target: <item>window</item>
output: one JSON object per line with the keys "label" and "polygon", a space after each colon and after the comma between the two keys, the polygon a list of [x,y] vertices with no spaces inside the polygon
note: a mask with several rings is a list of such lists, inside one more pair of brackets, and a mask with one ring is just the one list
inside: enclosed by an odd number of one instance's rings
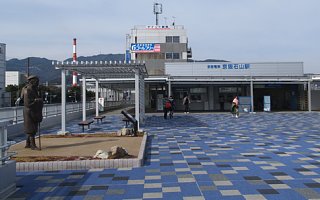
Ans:
{"label": "window", "polygon": [[180,59],[180,54],[178,53],[168,52],[164,55],[166,55],[166,59]]}
{"label": "window", "polygon": [[173,57],[172,55],[173,59],[180,59],[180,54],[178,53],[173,53]]}
{"label": "window", "polygon": [[173,36],[166,36],[166,43],[172,43],[173,38],[171,37]]}
{"label": "window", "polygon": [[2,48],[0,46],[0,54],[2,54]]}
{"label": "window", "polygon": [[180,37],[178,36],[173,36],[173,43],[180,43]]}
{"label": "window", "polygon": [[166,53],[166,59],[172,59],[173,57],[172,53]]}
{"label": "window", "polygon": [[166,36],[166,43],[180,43],[180,37],[178,36]]}

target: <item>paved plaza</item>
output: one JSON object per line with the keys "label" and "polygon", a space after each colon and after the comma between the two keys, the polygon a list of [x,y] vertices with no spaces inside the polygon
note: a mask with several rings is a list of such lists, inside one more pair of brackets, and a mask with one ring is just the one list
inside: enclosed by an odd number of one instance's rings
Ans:
{"label": "paved plaza", "polygon": [[[17,192],[11,195],[9,199],[41,199],[60,200],[69,199],[76,200],[157,199],[193,199],[236,199],[261,200],[265,199],[282,200],[320,199],[320,112],[301,112],[299,113],[268,113],[242,114],[239,119],[234,118],[228,113],[204,113],[176,114],[173,119],[164,120],[161,114],[147,114],[146,124],[142,127],[149,134],[145,158],[145,166],[138,168],[104,169],[97,169],[77,171],[65,171],[17,173]],[[114,114],[108,114],[105,122],[99,125],[95,124],[89,132],[102,131],[115,131],[123,127],[122,116]],[[77,125],[68,125],[67,130],[81,132]],[[44,132],[57,132],[57,127]]]}

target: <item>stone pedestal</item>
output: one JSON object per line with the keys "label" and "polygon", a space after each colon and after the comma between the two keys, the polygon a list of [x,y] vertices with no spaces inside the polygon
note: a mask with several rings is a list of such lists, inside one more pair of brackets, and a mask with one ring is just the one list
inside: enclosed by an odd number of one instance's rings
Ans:
{"label": "stone pedestal", "polygon": [[4,199],[13,193],[16,189],[16,162],[12,160],[8,161],[3,165],[0,164],[0,196],[1,200],[3,197]]}

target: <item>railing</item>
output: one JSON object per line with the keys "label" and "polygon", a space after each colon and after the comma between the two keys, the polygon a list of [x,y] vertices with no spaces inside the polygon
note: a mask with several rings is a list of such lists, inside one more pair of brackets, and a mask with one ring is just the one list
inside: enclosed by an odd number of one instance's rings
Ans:
{"label": "railing", "polygon": [[14,142],[8,142],[7,139],[7,126],[13,122],[11,121],[0,121],[0,165],[4,165],[6,162],[6,161],[10,159],[10,157],[14,155],[16,153],[8,153],[7,151],[9,148],[13,143]]}
{"label": "railing", "polygon": [[[10,107],[0,108],[0,121],[7,121],[12,120],[14,125],[23,121],[23,106],[18,106],[16,107]],[[43,117],[46,118],[61,115],[61,104],[45,104],[43,108]],[[81,112],[82,110],[82,103],[68,103],[66,106],[66,111],[67,115],[68,113]],[[125,105],[133,102],[125,101],[106,101],[105,104],[105,108],[108,109],[114,108],[120,106]],[[86,105],[86,110],[90,110],[95,109],[95,102],[87,102]]]}

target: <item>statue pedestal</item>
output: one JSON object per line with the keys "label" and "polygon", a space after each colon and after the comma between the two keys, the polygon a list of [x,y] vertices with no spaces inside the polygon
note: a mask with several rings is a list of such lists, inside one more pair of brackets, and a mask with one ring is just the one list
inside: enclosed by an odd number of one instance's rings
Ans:
{"label": "statue pedestal", "polygon": [[16,189],[16,182],[15,184],[16,178],[16,162],[13,160],[9,160],[3,165],[0,164],[0,196],[1,200],[3,197],[4,199],[13,193]]}

